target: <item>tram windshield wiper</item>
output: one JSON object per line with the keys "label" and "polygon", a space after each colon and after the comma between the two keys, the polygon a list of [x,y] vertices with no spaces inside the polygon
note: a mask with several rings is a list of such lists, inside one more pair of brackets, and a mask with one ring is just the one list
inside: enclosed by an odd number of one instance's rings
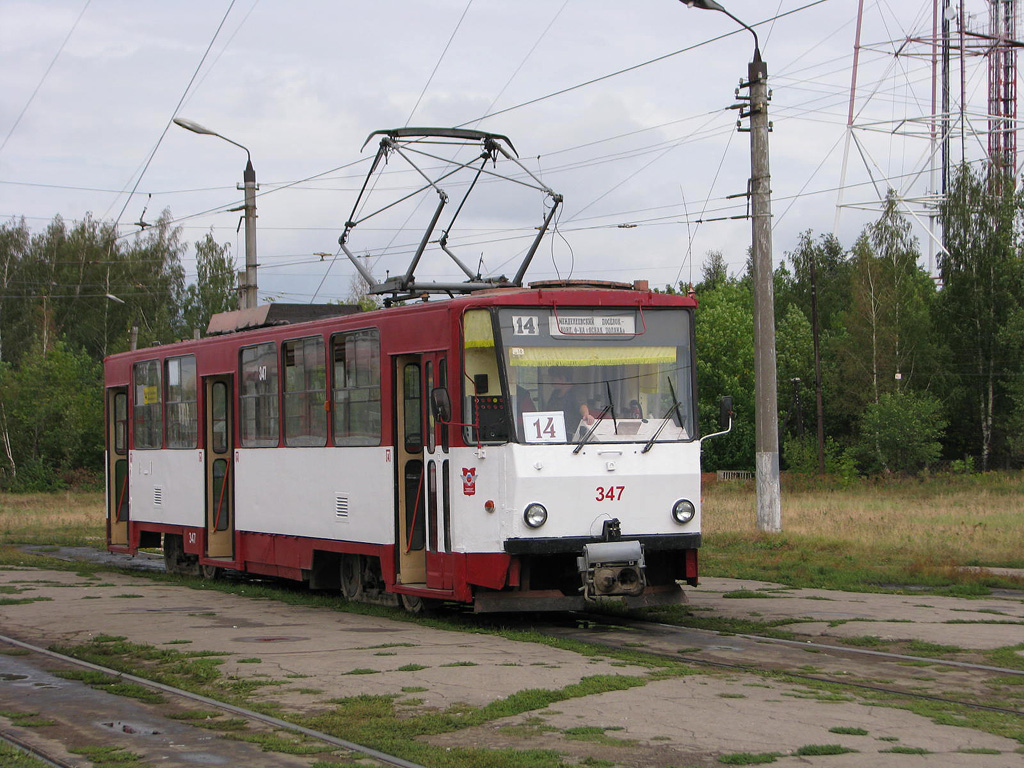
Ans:
{"label": "tram windshield wiper", "polygon": [[595,420],[593,424],[590,428],[579,441],[573,452],[574,455],[579,453],[589,440],[594,433],[603,418],[612,408],[612,404],[609,402],[603,409]]}
{"label": "tram windshield wiper", "polygon": [[613,421],[614,433],[618,436],[618,427],[614,407],[614,402],[611,390],[610,384],[607,380],[605,381],[608,398],[608,405],[606,409],[609,410]]}
{"label": "tram windshield wiper", "polygon": [[682,404],[677,398],[672,384],[671,377],[667,377],[670,392],[673,402],[666,411],[662,419],[662,423],[651,437],[640,453],[647,453],[651,448],[665,427],[669,422],[669,416],[674,410],[679,423],[679,427],[683,427],[683,419],[678,407]]}

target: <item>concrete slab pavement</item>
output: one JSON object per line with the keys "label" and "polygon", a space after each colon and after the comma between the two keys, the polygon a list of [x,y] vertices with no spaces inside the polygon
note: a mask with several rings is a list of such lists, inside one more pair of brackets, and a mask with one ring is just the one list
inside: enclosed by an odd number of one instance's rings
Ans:
{"label": "concrete slab pavement", "polygon": [[[436,745],[557,749],[578,761],[588,756],[626,766],[712,766],[722,753],[776,752],[786,756],[807,745],[841,744],[859,752],[836,756],[779,757],[778,765],[902,767],[926,760],[942,766],[1009,768],[1024,764],[1021,742],[964,727],[938,724],[913,712],[863,705],[856,695],[836,697],[752,674],[699,674],[663,680],[651,678],[648,668],[483,634],[446,631],[404,621],[301,606],[155,582],[141,576],[113,573],[94,578],[69,572],[14,568],[0,571],[0,584],[11,598],[35,601],[0,606],[0,632],[37,645],[78,644],[100,634],[125,636],[133,642],[180,650],[225,652],[224,675],[268,679],[282,684],[262,687],[258,696],[292,712],[315,712],[331,709],[330,700],[364,693],[394,695],[403,716],[457,704],[480,706],[529,688],[559,689],[595,674],[643,677],[643,686],[567,700],[538,711],[433,738]],[[692,607],[726,615],[815,619],[789,628],[825,639],[838,630],[874,634],[891,625],[899,635],[981,649],[1024,642],[1024,624],[947,624],[960,618],[1024,622],[1024,596],[976,600],[789,590],[758,582],[706,579],[698,590],[689,590]],[[576,739],[570,730],[582,726],[617,728],[605,734],[624,743]],[[731,598],[724,595],[739,590],[772,590],[770,598]],[[929,757],[888,752],[895,746],[929,750]],[[830,728],[863,728],[865,735],[836,734]],[[963,627],[970,629],[958,644],[949,635]],[[980,748],[993,754],[967,754]]]}

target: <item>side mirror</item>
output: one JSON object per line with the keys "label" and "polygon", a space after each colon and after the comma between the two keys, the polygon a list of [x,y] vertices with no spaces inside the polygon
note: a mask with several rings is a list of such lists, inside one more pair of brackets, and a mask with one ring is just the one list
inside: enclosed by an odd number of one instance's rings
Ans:
{"label": "side mirror", "polygon": [[721,400],[720,409],[720,429],[725,430],[729,429],[733,418],[733,400],[732,396],[723,396]]}
{"label": "side mirror", "polygon": [[452,415],[452,410],[450,398],[447,389],[442,387],[438,387],[431,390],[430,399],[431,410],[435,420],[442,423],[450,423]]}

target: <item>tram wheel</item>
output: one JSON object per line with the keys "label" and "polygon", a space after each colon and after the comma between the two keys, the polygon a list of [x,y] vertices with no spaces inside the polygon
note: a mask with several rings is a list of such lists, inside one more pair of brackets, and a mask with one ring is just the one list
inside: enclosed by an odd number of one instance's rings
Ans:
{"label": "tram wheel", "polygon": [[212,565],[200,565],[200,575],[203,579],[212,581],[220,578],[222,574],[222,568]]}
{"label": "tram wheel", "polygon": [[163,542],[163,550],[165,567],[165,571],[170,574],[180,574],[182,570],[183,544],[180,536],[169,534],[165,534]]}
{"label": "tram wheel", "polygon": [[419,596],[404,594],[400,594],[400,602],[405,611],[411,614],[420,614],[427,610],[428,604],[427,600]]}
{"label": "tram wheel", "polygon": [[357,601],[362,598],[363,590],[363,559],[361,555],[345,554],[341,557],[340,572],[341,595],[348,601]]}

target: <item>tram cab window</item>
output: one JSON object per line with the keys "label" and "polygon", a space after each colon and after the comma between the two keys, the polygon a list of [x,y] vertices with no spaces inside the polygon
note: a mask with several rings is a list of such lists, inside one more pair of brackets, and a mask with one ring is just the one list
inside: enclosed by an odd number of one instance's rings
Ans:
{"label": "tram cab window", "polygon": [[278,447],[279,439],[278,364],[275,344],[271,342],[241,349],[240,365],[240,434],[242,447]]}
{"label": "tram cab window", "polygon": [[498,310],[504,371],[509,390],[517,393],[510,403],[517,440],[529,443],[574,443],[586,437],[590,442],[664,442],[693,440],[695,435],[691,314],[685,309],[648,309],[642,312],[635,307],[565,308],[528,307]]}
{"label": "tram cab window", "polygon": [[321,336],[283,342],[282,351],[284,374],[284,406],[285,444],[289,446],[322,446],[326,444],[327,427],[326,392],[326,370],[324,344]]}
{"label": "tram cab window", "polygon": [[163,423],[161,392],[161,368],[159,360],[150,360],[137,363],[133,366],[133,389],[134,395],[132,416],[134,445],[134,449],[158,449],[162,447]]}
{"label": "tram cab window", "polygon": [[198,427],[197,392],[196,361],[194,355],[170,358],[165,361],[167,442],[167,447],[173,449],[193,449],[197,447]]}
{"label": "tram cab window", "polygon": [[333,420],[334,444],[339,446],[348,445],[375,446],[381,443],[381,421],[380,354],[379,333],[376,328],[338,334],[332,338],[333,382]]}
{"label": "tram cab window", "polygon": [[509,438],[508,420],[505,395],[502,391],[491,316],[486,309],[466,311],[463,320],[464,347],[463,351],[465,376],[463,381],[464,393],[463,422],[479,424],[479,437],[475,426],[465,427],[467,443],[484,442],[506,442]]}

